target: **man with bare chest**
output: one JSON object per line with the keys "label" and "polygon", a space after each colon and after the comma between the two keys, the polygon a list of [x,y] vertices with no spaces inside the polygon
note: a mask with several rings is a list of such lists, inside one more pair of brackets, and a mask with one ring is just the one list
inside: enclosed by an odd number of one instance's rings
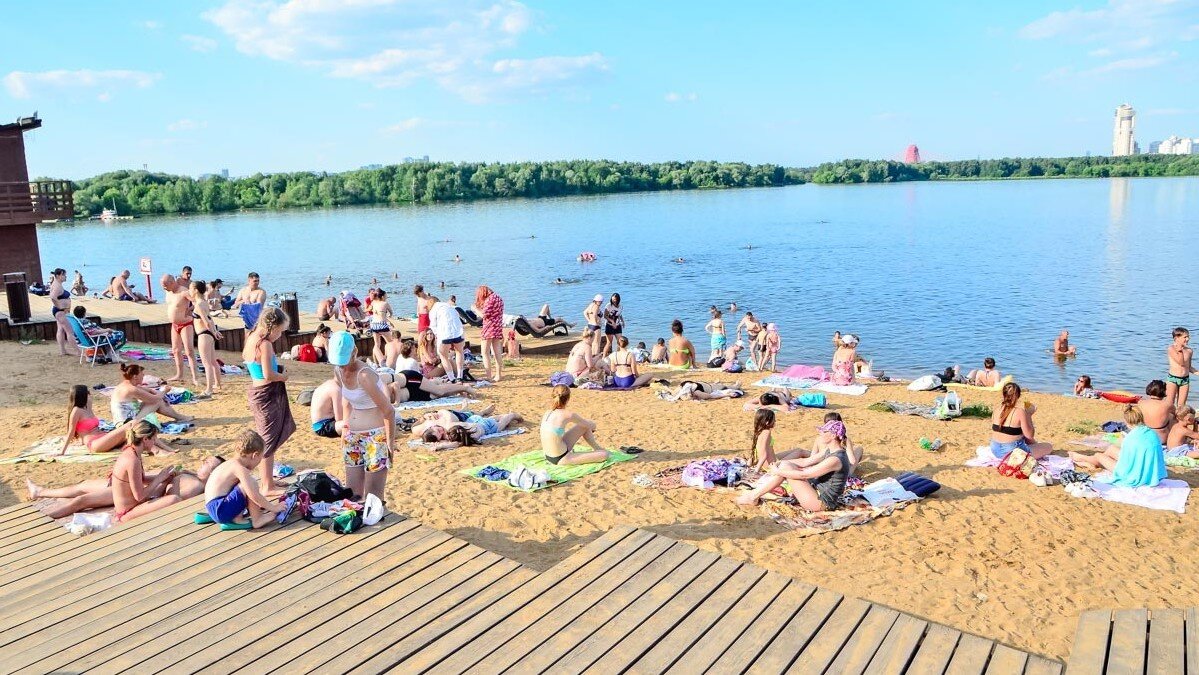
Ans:
{"label": "man with bare chest", "polygon": [[165,305],[170,326],[172,348],[171,353],[176,369],[174,375],[165,381],[174,382],[183,380],[183,359],[186,354],[194,386],[199,386],[196,368],[196,358],[194,349],[195,337],[192,306],[188,294],[188,288],[180,283],[170,274],[165,274],[161,279],[161,285],[166,295]]}

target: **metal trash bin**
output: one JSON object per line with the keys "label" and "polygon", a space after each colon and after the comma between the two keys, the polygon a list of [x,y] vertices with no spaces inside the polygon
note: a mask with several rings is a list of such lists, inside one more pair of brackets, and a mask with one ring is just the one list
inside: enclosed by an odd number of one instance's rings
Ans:
{"label": "metal trash bin", "polygon": [[19,272],[17,273],[7,273],[3,275],[8,305],[9,319],[14,323],[22,323],[30,321],[31,313],[27,281],[25,273]]}
{"label": "metal trash bin", "polygon": [[288,334],[295,334],[299,332],[300,324],[300,318],[297,294],[294,292],[290,292],[281,294],[280,308],[289,320],[289,327],[284,331]]}

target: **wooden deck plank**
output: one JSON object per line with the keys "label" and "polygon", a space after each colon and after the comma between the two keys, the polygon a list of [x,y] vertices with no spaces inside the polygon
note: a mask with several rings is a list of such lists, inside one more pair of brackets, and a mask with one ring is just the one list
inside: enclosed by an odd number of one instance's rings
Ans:
{"label": "wooden deck plank", "polygon": [[191,524],[188,529],[179,530],[156,540],[150,540],[133,555],[125,558],[93,558],[89,549],[80,550],[80,559],[87,559],[91,563],[73,569],[55,570],[36,575],[30,575],[4,587],[4,597],[0,604],[0,636],[5,626],[11,625],[10,619],[25,616],[19,610],[28,610],[30,601],[37,599],[37,609],[46,611],[66,606],[82,595],[91,596],[115,586],[133,574],[130,570],[138,567],[140,574],[149,575],[160,566],[167,565],[192,551],[202,552],[208,541],[225,541],[240,540],[214,526],[199,528]]}
{"label": "wooden deck plank", "polygon": [[[245,617],[261,620],[272,615],[266,608],[280,608],[287,612],[286,592],[319,583],[322,593],[329,594],[361,566],[369,568],[392,556],[399,558],[431,538],[435,541],[445,541],[449,536],[427,528],[416,527],[415,521],[402,521],[344,543],[340,538],[331,537],[308,559],[292,558],[280,563],[277,571],[261,582],[252,578],[241,585],[239,595],[232,592],[216,596],[170,618],[154,623],[156,635],[148,631],[113,643],[99,653],[73,663],[72,668],[78,672],[95,669],[99,672],[123,673],[150,669],[140,665],[147,661],[166,664],[187,657],[209,643],[195,638],[203,625],[218,633],[235,631],[237,625],[229,622]],[[169,658],[160,655],[169,651]]]}
{"label": "wooden deck plank", "polygon": [[220,575],[232,565],[255,563],[277,539],[287,539],[314,525],[303,523],[265,532],[224,532],[237,536],[196,548],[147,574],[136,568],[116,574],[119,583],[100,593],[87,594],[87,588],[72,601],[48,613],[38,610],[30,620],[0,634],[7,656],[0,664],[0,673],[9,673],[16,669],[37,663],[44,654],[102,633],[108,627],[117,625],[130,615],[150,611],[172,603],[203,585],[206,574]]}
{"label": "wooden deck plank", "polygon": [[50,521],[24,533],[7,544],[0,544],[0,557],[10,555],[15,558],[35,547],[51,542],[64,540],[65,537],[78,538],[56,522]]}
{"label": "wooden deck plank", "polygon": [[4,530],[0,537],[0,547],[23,542],[46,532],[53,531],[52,528],[62,529],[62,526],[46,516],[38,514],[38,515]]}
{"label": "wooden deck plank", "polygon": [[33,508],[29,502],[21,502],[7,507],[0,508],[0,524],[7,522],[7,520],[15,515],[28,509]]}
{"label": "wooden deck plank", "polygon": [[701,636],[765,576],[765,570],[752,566],[742,564],[730,578],[713,592],[703,603],[684,619],[659,638],[654,645],[629,667],[627,673],[662,673],[672,665],[679,656],[689,650]]}
{"label": "wooden deck plank", "polygon": [[871,662],[888,633],[900,615],[898,611],[877,605],[871,604],[868,612],[837,655],[829,669],[832,673],[861,674]]}
{"label": "wooden deck plank", "polygon": [[751,664],[765,650],[785,627],[790,620],[799,612],[815,592],[816,588],[806,583],[792,579],[777,597],[754,622],[751,629],[745,631],[720,657],[718,664],[708,669],[708,673],[716,673],[721,669],[720,664]]}
{"label": "wooden deck plank", "polygon": [[946,675],[981,675],[984,671],[995,643],[991,640],[970,634],[962,634],[945,671]]}
{"label": "wooden deck plank", "polygon": [[14,561],[19,559],[28,557],[32,552],[45,549],[51,546],[69,541],[78,541],[79,537],[72,534],[64,527],[58,527],[57,534],[53,536],[39,538],[38,542],[21,541],[5,546],[0,546],[0,565],[7,558],[11,556]]}
{"label": "wooden deck plank", "polygon": [[1030,655],[1023,675],[1061,675],[1063,668],[1062,663],[1034,655]]}
{"label": "wooden deck plank", "polygon": [[939,674],[944,673],[962,635],[961,632],[939,624],[930,624],[926,633],[909,665],[909,673],[932,673]]}
{"label": "wooden deck plank", "polygon": [[1023,673],[1028,659],[1028,654],[998,643],[993,651],[986,670],[986,675],[1006,675]]}
{"label": "wooden deck plank", "polygon": [[870,609],[871,604],[856,598],[845,598],[787,670],[790,673],[803,673],[822,672],[828,668]]}
{"label": "wooden deck plank", "polygon": [[901,614],[891,628],[865,671],[866,675],[888,675],[901,673],[905,671],[928,627],[928,622],[907,614]]}
{"label": "wooden deck plank", "polygon": [[1199,608],[1191,608],[1186,611],[1185,642],[1186,640],[1186,672],[1193,675],[1199,675]]}
{"label": "wooden deck plank", "polygon": [[502,601],[509,593],[534,579],[538,573],[524,566],[518,566],[501,579],[491,583],[471,602],[460,604],[431,622],[427,623],[355,667],[349,674],[380,673],[395,668],[397,672],[406,672],[403,662],[412,655],[469,619],[482,608]]}
{"label": "wooden deck plank", "polygon": [[1149,675],[1186,673],[1186,638],[1185,612],[1180,609],[1162,609],[1152,611],[1149,627],[1148,661],[1146,671]]}
{"label": "wooden deck plank", "polygon": [[843,596],[826,589],[818,589],[808,601],[791,619],[753,663],[749,672],[758,673],[784,673],[798,656],[807,646],[843,600]]}
{"label": "wooden deck plank", "polygon": [[704,672],[721,662],[721,655],[734,644],[737,640],[776,600],[790,582],[789,578],[773,572],[767,572],[765,576],[748,591],[740,596],[719,619],[703,632],[698,642],[693,643],[686,651],[680,654],[667,672],[672,673]]}
{"label": "wooden deck plank", "polygon": [[524,605],[508,620],[479,635],[468,646],[444,660],[437,668],[442,672],[467,672],[491,653],[502,648],[504,653],[525,654],[540,645],[547,627],[555,630],[577,617],[613,590],[646,567],[675,544],[673,540],[650,534],[648,539],[618,565],[604,569],[593,569],[591,574],[571,576],[577,583],[569,585],[560,584]]}
{"label": "wooden deck plank", "polygon": [[405,672],[420,673],[439,668],[442,661],[456,653],[485,632],[504,621],[551,588],[555,588],[571,593],[598,571],[617,565],[651,538],[650,534],[624,527],[614,530],[592,542],[562,563],[553,567],[511,593],[502,603],[495,603],[413,655],[405,664]]}
{"label": "wooden deck plank", "polygon": [[1119,610],[1113,613],[1111,639],[1108,651],[1107,673],[1111,675],[1126,675],[1130,674],[1143,675],[1146,662],[1146,648],[1148,628],[1148,610],[1142,609]]}
{"label": "wooden deck plank", "polygon": [[191,636],[185,640],[186,648],[182,650],[171,649],[158,658],[138,665],[148,671],[171,673],[195,673],[222,663],[227,673],[244,666],[278,645],[277,638],[281,630],[294,626],[296,630],[320,630],[323,622],[327,621],[327,606],[338,601],[344,595],[392,571],[402,576],[415,573],[465,548],[466,543],[436,531],[416,545],[388,558],[376,559],[372,568],[361,568],[353,558],[343,565],[356,569],[339,583],[319,588],[295,587],[277,598],[270,608],[257,608],[239,615],[222,624],[226,629]]}
{"label": "wooden deck plank", "polygon": [[1101,675],[1105,672],[1112,627],[1112,612],[1108,610],[1091,610],[1083,613],[1079,618],[1074,637],[1067,669],[1068,675]]}
{"label": "wooden deck plank", "polygon": [[15,505],[6,510],[4,514],[0,516],[0,532],[2,532],[11,526],[16,523],[22,522],[42,513],[30,502]]}
{"label": "wooden deck plank", "polygon": [[31,567],[44,570],[54,569],[56,578],[71,570],[95,563],[100,559],[110,564],[144,548],[149,541],[149,546],[155,546],[165,531],[195,525],[188,519],[178,518],[179,512],[188,511],[198,503],[198,499],[181,503],[100,533],[65,542],[35,555],[7,559],[0,567],[0,592],[8,592],[9,572],[18,572],[18,578],[24,578]]}
{"label": "wooden deck plank", "polygon": [[660,582],[654,585],[615,614],[603,625],[582,640],[567,653],[561,655],[554,666],[556,672],[580,672],[615,644],[623,643],[663,606],[685,591],[688,586],[719,560],[719,556],[713,552],[699,550],[673,570]]}
{"label": "wooden deck plank", "polygon": [[[591,587],[576,595],[569,609],[561,606],[546,616],[541,623],[550,626],[561,626],[556,632],[541,631],[543,641],[538,645],[535,640],[525,641],[520,647],[510,644],[503,651],[514,667],[525,673],[540,672],[548,668],[639,598],[650,591],[672,572],[699,552],[693,545],[676,542],[666,551],[614,588],[603,586]],[[578,607],[594,598],[596,602],[585,607]],[[535,625],[531,630],[538,631]]]}
{"label": "wooden deck plank", "polygon": [[595,635],[560,664],[563,672],[613,673],[622,671],[653,647],[660,636],[667,634],[683,621],[741,567],[741,562],[711,554],[716,559],[698,576],[636,626],[627,626],[630,632],[611,643],[605,644]]}
{"label": "wooden deck plank", "polygon": [[[431,623],[438,622],[443,615],[463,606],[481,607],[495,597],[491,587],[522,566],[488,551],[461,568],[470,574],[463,574],[456,570],[451,574],[436,579],[394,603],[374,598],[362,605],[364,616],[369,616],[359,650],[323,653],[318,650],[322,640],[315,636],[304,636],[251,665],[251,669],[262,672],[320,673],[341,675],[359,667],[362,672],[383,672],[389,666],[377,660],[375,667],[362,668],[363,664],[387,648]],[[320,654],[316,659],[309,658],[297,666],[294,662],[294,650],[306,651],[310,654]]]}

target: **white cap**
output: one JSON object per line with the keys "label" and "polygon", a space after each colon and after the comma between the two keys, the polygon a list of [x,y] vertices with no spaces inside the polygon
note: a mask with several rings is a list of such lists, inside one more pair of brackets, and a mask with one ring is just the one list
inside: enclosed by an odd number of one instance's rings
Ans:
{"label": "white cap", "polygon": [[603,298],[602,294],[598,294],[594,296],[593,301],[596,302],[603,302]]}

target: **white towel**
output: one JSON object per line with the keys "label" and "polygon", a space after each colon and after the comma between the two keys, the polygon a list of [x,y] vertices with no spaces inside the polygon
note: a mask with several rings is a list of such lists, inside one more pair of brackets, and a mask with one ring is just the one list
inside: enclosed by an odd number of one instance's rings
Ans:
{"label": "white towel", "polygon": [[867,385],[860,384],[842,385],[836,385],[829,382],[823,382],[813,385],[813,389],[829,393],[853,396],[857,396],[864,395],[868,389]]}
{"label": "white towel", "polygon": [[808,378],[794,378],[776,374],[764,378],[752,384],[752,386],[761,387],[777,388],[804,389],[812,388],[818,384],[816,380]]}
{"label": "white towel", "polygon": [[410,401],[398,404],[394,407],[398,410],[405,410],[431,408],[447,408],[472,403],[473,399],[462,397],[446,397],[427,401]]}
{"label": "white towel", "polygon": [[1103,478],[1110,479],[1110,472],[1105,472],[1094,477],[1090,486],[1105,500],[1159,510],[1169,510],[1181,514],[1185,513],[1186,503],[1189,496],[1190,488],[1186,482],[1173,479],[1163,479],[1156,487],[1144,486],[1135,488],[1114,486],[1106,482],[1101,482]]}

